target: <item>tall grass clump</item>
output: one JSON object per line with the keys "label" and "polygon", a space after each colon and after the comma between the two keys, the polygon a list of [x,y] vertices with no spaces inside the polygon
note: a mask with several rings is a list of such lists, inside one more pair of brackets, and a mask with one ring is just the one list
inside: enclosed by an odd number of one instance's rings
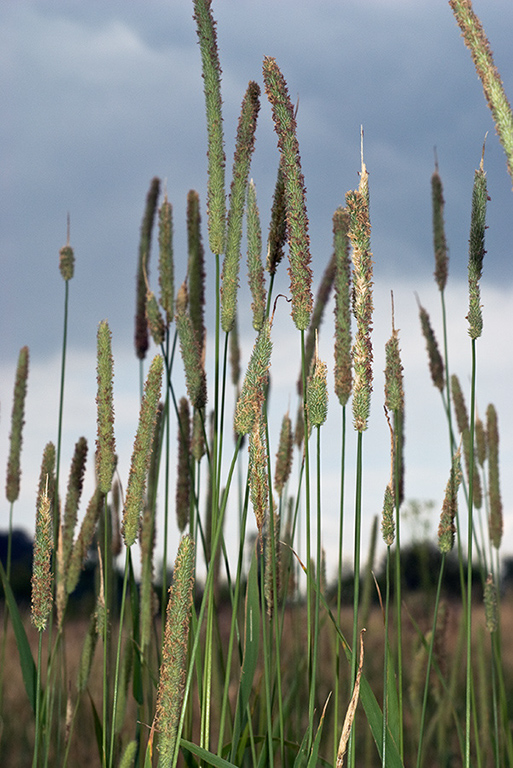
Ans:
{"label": "tall grass clump", "polygon": [[[262,250],[265,227],[251,170],[262,88],[251,80],[242,97],[229,190],[227,184],[220,57],[212,2],[197,0],[192,3],[202,68],[207,130],[208,177],[206,202],[194,188],[187,193],[187,222],[175,222],[172,204],[158,177],[150,180],[137,253],[134,383],[139,384],[138,421],[127,475],[117,456],[113,340],[107,320],[98,322],[96,459],[89,468],[87,438],[77,437],[65,490],[61,493],[59,468],[63,427],[69,284],[76,258],[68,242],[59,255],[66,291],[58,424],[44,449],[36,500],[30,611],[17,602],[10,554],[0,567],[5,609],[2,638],[0,747],[3,765],[175,766],[229,768],[346,766],[513,766],[511,676],[506,605],[502,587],[503,502],[500,487],[499,416],[493,404],[479,412],[478,351],[487,310],[481,299],[488,195],[484,151],[471,189],[467,317],[470,382],[452,368],[446,302],[450,268],[442,177],[437,161],[431,180],[434,274],[441,301],[441,345],[429,313],[417,299],[430,376],[441,398],[448,433],[438,435],[448,475],[437,480],[441,506],[436,547],[426,543],[413,563],[402,533],[410,400],[406,385],[409,360],[403,353],[392,294],[391,333],[383,351],[374,344],[374,281],[369,180],[362,144],[358,185],[346,194],[332,215],[333,249],[319,278],[312,269],[308,213],[297,122],[284,73],[273,56],[263,58],[262,90],[269,101],[277,144],[276,177],[265,255]],[[508,105],[484,33],[468,2],[451,1],[479,73],[508,156]],[[10,539],[22,468],[21,450],[29,350],[22,348],[16,373],[6,494],[10,510]],[[383,457],[382,543],[378,542],[378,515],[374,518],[367,565],[361,564],[368,486],[375,474],[366,457],[379,417],[391,439]],[[271,394],[283,369],[290,387],[288,405],[278,415]],[[182,275],[175,261],[174,228],[186,227],[187,256]],[[383,409],[374,405],[375,359],[385,359]],[[340,442],[328,444],[326,426],[334,410],[339,410]],[[275,279],[288,255],[288,295],[275,294]],[[409,576],[418,565],[425,586],[419,594],[408,587]],[[94,476],[93,493],[80,510],[88,473]],[[158,239],[158,274],[150,270],[152,242]],[[333,543],[326,518],[330,508],[338,511]],[[334,485],[327,473],[327,456],[340,467]],[[333,308],[334,340],[328,339],[324,320]],[[241,278],[240,259],[246,248],[248,285]],[[252,324],[238,321],[246,306]],[[206,205],[206,233],[203,237],[202,206]],[[281,342],[287,323],[291,337]]]}

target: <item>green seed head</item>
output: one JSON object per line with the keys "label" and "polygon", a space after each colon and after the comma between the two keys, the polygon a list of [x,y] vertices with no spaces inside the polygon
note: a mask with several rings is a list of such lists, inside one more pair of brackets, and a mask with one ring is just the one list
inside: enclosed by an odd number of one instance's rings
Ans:
{"label": "green seed head", "polygon": [[271,325],[270,321],[266,320],[257,338],[239,397],[237,402],[234,420],[234,429],[238,435],[250,433],[260,412],[265,395],[265,389],[268,379],[272,346],[270,335]]}
{"label": "green seed head", "polygon": [[139,530],[140,517],[144,504],[144,497],[153,441],[153,436],[161,389],[163,368],[163,360],[162,356],[156,356],[152,362],[146,382],[140,411],[139,422],[132,455],[132,459],[126,493],[122,529],[122,533],[126,546],[131,546],[136,540]]}
{"label": "green seed head", "polygon": [[7,500],[11,503],[17,500],[20,491],[21,469],[20,461],[22,442],[22,433],[24,422],[24,413],[29,363],[29,348],[25,346],[20,350],[18,361],[14,391],[10,439],[10,446],[7,469],[6,494]]}
{"label": "green seed head", "polygon": [[74,272],[74,255],[73,250],[69,244],[68,244],[59,250],[59,267],[62,277],[66,282],[73,278]]}
{"label": "green seed head", "polygon": [[96,469],[98,485],[102,493],[107,494],[110,490],[116,463],[114,429],[113,386],[113,360],[111,350],[111,333],[107,321],[103,321],[99,324],[97,339],[97,429],[96,452]]}
{"label": "green seed head", "polygon": [[46,492],[42,498],[36,514],[36,527],[34,543],[32,580],[32,604],[31,617],[33,625],[41,632],[46,628],[53,604],[52,591],[52,577],[51,564],[53,545],[51,503]]}

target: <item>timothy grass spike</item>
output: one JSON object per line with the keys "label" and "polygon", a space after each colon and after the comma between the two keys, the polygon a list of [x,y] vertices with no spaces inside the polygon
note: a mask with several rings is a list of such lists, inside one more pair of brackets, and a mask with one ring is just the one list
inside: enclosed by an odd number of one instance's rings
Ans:
{"label": "timothy grass spike", "polygon": [[159,766],[167,768],[173,764],[173,756],[175,752],[178,727],[185,686],[188,639],[194,580],[194,540],[186,534],[181,540],[175,563],[172,586],[169,591],[169,598],[166,615],[166,621],[157,698],[155,726],[159,736],[158,748],[160,753]]}
{"label": "timothy grass spike", "polygon": [[205,282],[204,249],[201,236],[201,220],[198,193],[194,190],[190,190],[187,196],[187,226],[188,248],[188,285],[189,313],[201,354],[204,361],[206,332],[204,319],[205,299]]}
{"label": "timothy grass spike", "polygon": [[114,429],[113,386],[113,359],[111,349],[111,333],[107,321],[103,320],[99,325],[97,337],[97,429],[96,452],[96,471],[99,488],[103,494],[107,494],[110,490],[116,463]]}
{"label": "timothy grass spike", "polygon": [[259,97],[260,89],[257,83],[251,81],[244,96],[237,133],[233,167],[233,177],[230,194],[230,205],[227,222],[226,249],[222,273],[221,302],[221,325],[224,332],[230,332],[234,323],[236,308],[240,259],[240,247],[242,235],[242,223],[251,158],[254,147],[254,142],[257,118],[260,107]]}
{"label": "timothy grass spike", "polygon": [[513,181],[513,114],[503,86],[500,75],[494,63],[493,56],[489,43],[481,23],[474,11],[470,0],[449,0],[452,9],[467,47],[469,48],[476,71],[481,80],[486,100],[491,111],[495,124],[497,133],[502,144],[506,155],[509,174]]}
{"label": "timothy grass spike", "polygon": [[178,527],[181,533],[186,529],[189,519],[191,492],[191,477],[189,467],[189,457],[191,453],[191,436],[189,404],[187,398],[183,397],[179,400],[178,419],[178,459],[176,493],[176,510]]}
{"label": "timothy grass spike", "polygon": [[206,109],[208,140],[208,178],[207,201],[209,241],[211,252],[220,256],[225,250],[226,209],[225,186],[225,159],[222,119],[221,74],[217,43],[216,24],[213,18],[211,8],[211,0],[194,0],[194,18],[196,22],[202,60],[202,68]]}
{"label": "timothy grass spike", "polygon": [[353,349],[354,382],[353,391],[353,413],[355,430],[362,432],[367,429],[369,416],[373,377],[372,370],[373,353],[371,339],[373,302],[372,293],[372,279],[373,271],[370,247],[370,231],[368,173],[362,157],[362,165],[358,190],[346,193],[346,202],[350,217],[349,234],[353,250],[354,315],[356,319],[357,329]]}
{"label": "timothy grass spike", "polygon": [[174,316],[174,272],[173,249],[173,213],[172,206],[165,193],[164,200],[159,210],[159,231],[158,235],[159,245],[159,272],[160,304],[166,316],[166,324],[169,328]]}
{"label": "timothy grass spike", "polygon": [[175,317],[180,344],[181,353],[184,366],[188,396],[192,404],[196,408],[201,409],[205,407],[207,398],[206,376],[202,360],[202,355],[188,309],[188,296],[186,284],[183,283],[177,296],[176,303],[176,313]]}
{"label": "timothy grass spike", "polygon": [[475,171],[472,201],[471,226],[469,244],[468,278],[469,286],[469,311],[467,318],[469,325],[469,334],[472,339],[480,337],[482,333],[483,323],[480,296],[479,282],[482,274],[483,259],[486,252],[484,247],[486,223],[486,208],[488,196],[487,191],[486,175],[483,168],[483,157],[479,168]]}
{"label": "timothy grass spike", "polygon": [[306,330],[309,325],[313,302],[311,290],[312,272],[310,266],[311,261],[305,193],[305,187],[296,132],[296,124],[294,112],[285,80],[275,60],[270,57],[264,57],[263,70],[266,92],[272,107],[273,120],[278,138],[278,145],[281,152],[281,169],[284,179],[290,266],[289,273],[291,281],[290,288],[292,299],[292,317],[298,330]]}
{"label": "timothy grass spike", "polygon": [[444,202],[442,181],[438,171],[438,166],[437,164],[431,178],[432,202],[433,234],[433,240],[435,260],[435,271],[434,276],[440,291],[444,291],[446,285],[448,274],[448,252],[445,233],[444,216]]}
{"label": "timothy grass spike", "polygon": [[152,361],[145,385],[143,399],[141,405],[138,427],[133,449],[132,458],[126,493],[122,527],[122,533],[126,546],[130,547],[135,541],[138,535],[140,516],[144,506],[144,494],[151,453],[156,416],[161,390],[163,367],[163,358],[159,355]]}
{"label": "timothy grass spike", "polygon": [[262,261],[262,241],[260,219],[257,203],[256,190],[253,180],[249,181],[247,199],[247,257],[249,284],[252,297],[253,327],[258,333],[261,329],[265,318],[266,300],[266,293],[264,281],[264,271]]}
{"label": "timothy grass spike", "polygon": [[351,393],[352,386],[351,319],[351,277],[350,242],[348,234],[349,222],[349,215],[347,210],[341,206],[335,212],[333,216],[333,238],[335,261],[335,273],[334,282],[335,304],[334,312],[335,318],[335,347],[334,351],[335,361],[335,392],[342,406],[346,405]]}
{"label": "timothy grass spike", "polygon": [[439,389],[443,394],[445,383],[445,368],[444,364],[433,329],[431,325],[429,314],[420,303],[417,296],[417,301],[419,309],[419,314],[422,332],[425,339],[429,362],[429,366],[432,380],[435,387]]}
{"label": "timothy grass spike", "polygon": [[460,461],[460,450],[458,449],[454,455],[452,461],[450,476],[446,488],[442,509],[438,531],[438,542],[439,548],[442,554],[446,554],[451,551],[454,545],[454,539],[456,530],[454,522],[457,514],[457,496],[462,477]]}
{"label": "timothy grass spike", "polygon": [[21,469],[20,463],[22,442],[22,434],[24,422],[24,414],[29,364],[29,350],[26,345],[19,352],[14,391],[11,426],[9,456],[7,465],[6,498],[11,503],[17,500],[20,491]]}
{"label": "timothy grass spike", "polygon": [[34,626],[41,632],[46,628],[52,607],[52,574],[51,565],[53,546],[51,503],[47,492],[45,492],[38,507],[36,517],[36,526],[34,544],[32,582],[32,596],[31,619]]}
{"label": "timothy grass spike", "polygon": [[501,544],[503,532],[503,508],[500,489],[499,476],[499,442],[498,421],[495,407],[489,403],[486,414],[487,418],[487,429],[486,429],[488,453],[488,467],[489,479],[488,483],[489,501],[489,529],[490,539],[494,547],[498,550]]}
{"label": "timothy grass spike", "polygon": [[146,356],[149,344],[148,330],[146,316],[146,295],[149,270],[149,259],[152,233],[160,187],[160,179],[154,176],[147,194],[144,217],[141,226],[138,265],[136,281],[136,305],[135,328],[135,348],[138,359],[143,360]]}
{"label": "timothy grass spike", "polygon": [[268,375],[272,346],[270,335],[271,325],[270,320],[266,320],[257,338],[236,406],[234,421],[235,432],[240,435],[250,433],[260,412],[264,398]]}

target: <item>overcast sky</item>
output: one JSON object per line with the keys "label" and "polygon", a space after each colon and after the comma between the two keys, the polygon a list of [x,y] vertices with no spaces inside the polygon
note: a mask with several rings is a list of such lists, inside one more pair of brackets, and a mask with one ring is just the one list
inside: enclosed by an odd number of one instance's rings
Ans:
{"label": "overcast sky", "polygon": [[[197,188],[204,206],[206,183],[206,137],[200,54],[189,0],[34,2],[0,0],[1,185],[0,228],[0,364],[1,382],[0,465],[5,467],[15,364],[20,346],[30,347],[31,367],[18,521],[31,531],[39,459],[46,440],[55,439],[63,285],[58,269],[58,250],[66,241],[66,217],[69,212],[77,267],[70,288],[70,353],[64,457],[68,457],[79,434],[87,434],[94,447],[95,348],[97,323],[107,317],[113,331],[120,458],[128,462],[137,413],[137,366],[132,343],[138,234],[148,185],[155,174],[165,180],[175,214],[176,283],[185,277],[185,200],[188,189]],[[372,242],[375,264],[376,392],[369,435],[369,488],[366,515],[378,514],[388,470],[387,428],[382,415],[381,348],[390,331],[389,294],[393,288],[404,357],[407,403],[407,497],[441,500],[447,477],[447,444],[439,399],[430,383],[414,297],[417,290],[440,332],[438,294],[433,282],[430,187],[435,145],[446,198],[446,229],[451,259],[447,301],[452,321],[452,368],[467,383],[470,364],[465,318],[467,252],[472,182],[485,134],[489,131],[485,159],[490,197],[483,287],[485,332],[480,344],[481,411],[491,399],[499,409],[506,522],[505,549],[513,553],[513,482],[504,476],[513,459],[512,412],[509,395],[512,363],[511,323],[507,320],[513,292],[513,226],[511,181],[480,85],[446,0],[219,0],[212,6],[218,23],[228,177],[240,104],[249,79],[262,83],[262,57],[275,57],[287,80],[292,100],[299,100],[298,135],[306,184],[315,282],[331,254],[331,214],[358,181],[361,124],[365,132],[365,159],[370,175]],[[475,1],[475,9],[483,21],[508,93],[513,93],[513,5],[509,0]],[[263,94],[252,171],[265,234],[278,159],[269,107]],[[287,404],[290,364],[280,372],[291,326],[287,318],[275,331],[275,362],[278,405]],[[321,339],[321,354],[332,360],[330,324]],[[335,535],[336,511],[326,513],[327,538]],[[244,347],[248,355],[254,341],[243,315]],[[333,440],[339,439],[336,409],[332,422]],[[4,502],[0,525],[5,526],[8,506]],[[280,289],[289,289],[284,267]]]}

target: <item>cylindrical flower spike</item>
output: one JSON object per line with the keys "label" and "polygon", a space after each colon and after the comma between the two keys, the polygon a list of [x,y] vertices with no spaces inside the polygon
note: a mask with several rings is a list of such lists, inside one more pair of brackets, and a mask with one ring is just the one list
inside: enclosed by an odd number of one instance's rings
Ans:
{"label": "cylindrical flower spike", "polygon": [[123,517],[122,532],[126,546],[131,546],[138,536],[140,517],[144,503],[144,496],[153,440],[153,435],[162,382],[163,360],[162,356],[156,356],[152,362],[146,382],[140,412],[138,428],[133,449],[131,465],[127,487]]}
{"label": "cylindrical flower spike", "polygon": [[51,564],[53,545],[51,503],[46,492],[42,498],[36,517],[36,528],[34,544],[32,584],[32,604],[31,617],[33,625],[41,632],[46,628],[52,607],[52,577]]}
{"label": "cylindrical flower spike", "polygon": [[387,546],[392,546],[395,538],[395,521],[394,517],[395,511],[395,502],[392,481],[386,487],[384,497],[381,528],[384,541]]}
{"label": "cylindrical flower spike", "polygon": [[66,576],[66,590],[69,595],[75,590],[93,538],[97,523],[104,506],[104,498],[98,487],[97,487],[89,503],[81,525],[80,531],[77,537],[69,558]]}
{"label": "cylindrical flower spike", "polygon": [[212,253],[219,255],[225,251],[226,204],[225,193],[225,159],[222,118],[221,79],[221,70],[218,53],[216,28],[211,9],[211,0],[194,0],[194,14],[201,53],[206,107],[208,142],[208,178],[207,201],[209,242]]}
{"label": "cylindrical flower spike", "polygon": [[490,404],[487,409],[487,429],[486,429],[488,453],[488,462],[489,482],[488,480],[490,513],[489,522],[489,533],[491,542],[496,549],[499,549],[501,544],[503,531],[503,509],[500,489],[499,476],[499,438],[497,414],[494,406]]}
{"label": "cylindrical flower spike", "polygon": [[284,255],[284,250],[287,240],[287,220],[284,175],[283,177],[282,166],[283,161],[280,157],[271,212],[271,220],[269,233],[266,266],[267,271],[272,275],[276,274],[277,267]]}
{"label": "cylindrical flower spike", "polygon": [[62,527],[62,533],[63,563],[66,565],[70,557],[77,518],[79,504],[82,492],[88,448],[86,437],[81,437],[76,443],[70,471]]}
{"label": "cylindrical flower spike", "polygon": [[306,403],[307,414],[309,427],[315,426],[320,427],[325,421],[327,416],[328,406],[327,375],[327,364],[319,359],[317,347],[316,347],[312,373],[307,382]]}
{"label": "cylindrical flower spike", "polygon": [[[332,290],[335,277],[336,264],[335,259],[335,254],[333,254],[330,259],[325,269],[316,295],[305,344],[305,370],[310,370],[315,348],[317,335],[323,320],[325,308],[329,300]],[[300,371],[298,379],[298,394],[302,396],[302,375]]]}
{"label": "cylindrical flower spike", "polygon": [[472,200],[471,226],[469,244],[468,280],[469,284],[469,311],[467,318],[469,325],[469,335],[473,340],[481,336],[483,324],[479,282],[481,278],[483,259],[486,252],[484,247],[486,223],[486,208],[488,196],[487,192],[486,175],[483,168],[483,157],[479,169],[475,173]]}
{"label": "cylindrical flower spike", "polygon": [[29,348],[25,346],[20,350],[15,381],[11,423],[10,446],[7,468],[6,497],[10,504],[17,500],[20,491],[21,469],[20,461],[22,442],[22,433],[24,422],[24,413],[29,364]]}
{"label": "cylindrical flower spike", "polygon": [[224,332],[231,331],[235,319],[240,259],[240,247],[242,235],[242,223],[251,156],[253,151],[257,117],[260,106],[259,99],[260,89],[257,83],[250,81],[243,102],[237,133],[230,196],[230,207],[227,220],[226,253],[223,264],[221,295],[221,325]]}
{"label": "cylindrical flower spike", "polygon": [[345,208],[339,207],[333,215],[333,229],[335,264],[334,290],[335,294],[335,348],[334,352],[335,360],[335,392],[342,406],[346,405],[352,390],[351,315],[351,288],[350,243],[348,235],[349,221],[349,214]]}
{"label": "cylindrical flower spike", "polygon": [[68,242],[65,246],[60,249],[59,254],[59,267],[61,275],[66,282],[73,278],[74,272],[74,255],[73,250]]}
{"label": "cylindrical flower spike", "polygon": [[[454,373],[451,377],[451,392],[458,428],[462,436],[462,440],[467,477],[470,477],[470,463],[471,459],[470,452],[470,432],[468,415],[464,397],[458,378]],[[482,504],[482,493],[479,475],[477,468],[476,453],[473,457],[474,464],[473,473],[473,503],[476,508],[480,508]]]}
{"label": "cylindrical flower spike", "polygon": [[290,288],[292,299],[292,317],[298,330],[306,330],[309,324],[313,301],[311,290],[312,272],[310,266],[311,261],[305,193],[305,186],[301,165],[294,112],[285,80],[275,60],[270,57],[265,57],[263,65],[263,70],[266,92],[272,107],[273,118],[282,160],[281,169],[284,178],[290,265],[289,274],[291,281]]}
{"label": "cylindrical flower spike", "polygon": [[169,328],[174,316],[174,272],[173,249],[173,229],[172,206],[168,199],[166,194],[159,211],[159,272],[160,304],[166,316],[166,324]]}
{"label": "cylindrical flower spike", "polygon": [[248,471],[250,494],[260,539],[261,552],[263,548],[263,529],[269,503],[268,473],[265,428],[265,424],[261,412],[259,412],[250,433],[249,444],[249,456]]}
{"label": "cylindrical flower spike", "polygon": [[253,327],[258,333],[261,329],[265,318],[266,298],[266,292],[264,282],[264,273],[261,250],[262,246],[261,227],[256,195],[256,189],[252,179],[248,184],[247,204],[247,257],[249,284],[253,301],[251,306],[253,314]]}
{"label": "cylindrical flower spike", "polygon": [[433,238],[435,261],[435,270],[434,274],[439,290],[443,291],[446,285],[448,274],[448,252],[445,234],[444,217],[444,203],[442,182],[438,170],[437,165],[431,178],[432,200]]}
{"label": "cylindrical flower spike", "polygon": [[116,463],[114,429],[113,386],[113,361],[111,349],[111,333],[107,321],[103,320],[99,325],[97,337],[97,429],[96,452],[96,467],[97,479],[100,490],[103,494],[107,494],[110,490]]}
{"label": "cylindrical flower spike", "polygon": [[180,344],[181,353],[184,366],[188,396],[192,404],[196,408],[201,409],[205,407],[207,398],[206,376],[202,360],[202,356],[191,319],[187,309],[188,299],[186,284],[183,283],[177,296],[176,303],[176,323]]}
{"label": "cylindrical flower spike", "polygon": [[495,585],[492,574],[489,574],[486,580],[484,592],[485,617],[485,621],[487,629],[490,633],[496,632],[498,628],[498,618],[499,614],[498,605],[496,585]]}
{"label": "cylindrical flower spike", "polygon": [[188,265],[187,269],[188,279],[188,287],[189,313],[203,361],[204,360],[206,331],[204,318],[205,300],[205,282],[204,249],[201,236],[201,222],[198,192],[190,190],[187,197],[187,224],[188,246]]}
{"label": "cylindrical flower spike", "polygon": [[445,554],[452,550],[454,544],[455,530],[454,519],[455,521],[457,510],[457,496],[462,477],[460,463],[460,450],[458,450],[453,457],[450,475],[446,488],[440,520],[438,531],[438,542],[440,551]]}
{"label": "cylindrical flower spike", "polygon": [[194,541],[187,535],[181,539],[173,574],[173,583],[169,591],[164,639],[157,697],[155,726],[159,737],[158,749],[160,754],[159,765],[167,768],[173,764],[173,757],[176,747],[177,733],[185,686],[189,628],[194,580]]}
{"label": "cylindrical flower spike", "polygon": [[466,45],[469,49],[478,75],[481,80],[485,96],[496,126],[496,130],[506,154],[509,173],[513,180],[513,114],[499,73],[495,65],[489,43],[479,19],[473,11],[471,0],[449,0],[450,4],[462,33]]}
{"label": "cylindrical flower spike", "polygon": [[166,328],[163,317],[162,317],[157,300],[153,292],[148,289],[146,296],[146,317],[149,330],[155,344],[159,347],[164,341]]}
{"label": "cylindrical flower spike", "polygon": [[189,404],[187,398],[183,397],[179,401],[178,418],[178,459],[176,493],[176,509],[178,528],[182,534],[189,521],[191,490],[191,476],[189,466],[189,458],[191,454],[191,436]]}
{"label": "cylindrical flower spike", "polygon": [[254,424],[260,412],[264,398],[265,387],[267,382],[272,346],[270,335],[271,325],[270,321],[266,320],[257,338],[244,380],[240,395],[237,402],[234,420],[234,428],[236,433],[240,435],[249,433],[253,430]]}
{"label": "cylindrical flower spike", "polygon": [[292,465],[293,445],[293,434],[292,423],[288,413],[283,417],[280,434],[278,449],[276,457],[276,463],[274,479],[274,486],[278,495],[282,495],[281,494],[290,474]]}
{"label": "cylindrical flower spike", "polygon": [[435,335],[431,325],[429,315],[419,302],[417,297],[422,332],[425,338],[429,361],[429,366],[432,380],[434,384],[442,393],[445,385],[444,372],[444,364],[440,353]]}
{"label": "cylindrical flower spike", "polygon": [[371,339],[373,302],[372,293],[372,254],[370,250],[370,232],[368,174],[362,158],[359,189],[346,194],[346,203],[350,216],[349,235],[353,249],[354,312],[357,328],[353,349],[354,382],[353,391],[353,413],[355,430],[362,432],[367,429],[373,380],[372,367],[373,356]]}
{"label": "cylindrical flower spike", "polygon": [[137,357],[141,360],[145,358],[149,345],[148,330],[146,316],[146,295],[149,270],[149,259],[152,233],[160,187],[160,180],[155,176],[151,181],[149,190],[147,194],[144,217],[141,225],[139,251],[138,268],[136,280],[136,305],[135,328],[135,348]]}

